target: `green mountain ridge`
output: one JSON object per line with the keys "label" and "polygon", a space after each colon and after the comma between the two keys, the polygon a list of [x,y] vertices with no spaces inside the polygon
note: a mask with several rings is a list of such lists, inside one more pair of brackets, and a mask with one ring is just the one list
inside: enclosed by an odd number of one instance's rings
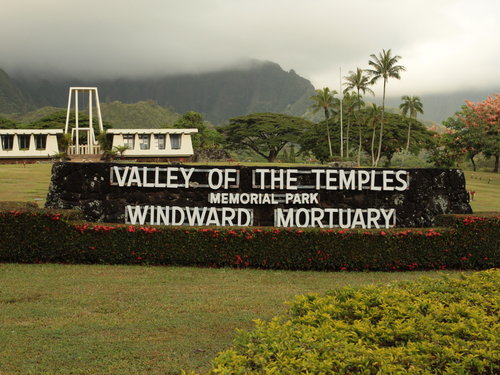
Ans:
{"label": "green mountain ridge", "polygon": [[[167,127],[171,125],[180,118],[180,115],[168,109],[162,107],[152,101],[145,101],[128,104],[115,101],[110,103],[100,103],[101,111],[103,122],[113,128],[158,128]],[[57,117],[60,120],[56,123],[61,127],[61,121],[65,121],[66,108],[42,107],[42,108],[23,114],[0,114],[0,117],[6,118],[15,122],[18,127],[33,126],[40,127],[44,119]],[[95,117],[97,111],[95,107],[93,111]]]}
{"label": "green mountain ridge", "polygon": [[69,86],[97,86],[102,103],[120,101],[127,104],[151,100],[163,107],[181,113],[193,110],[202,113],[206,119],[215,124],[221,124],[232,117],[257,112],[270,112],[285,113],[301,116],[309,105],[309,97],[314,94],[314,88],[309,81],[297,75],[294,71],[286,72],[277,64],[269,62],[253,63],[248,69],[230,69],[222,71],[199,74],[190,74],[149,78],[136,78],[88,81],[72,79],[41,80],[37,78],[21,77],[9,80],[9,85],[16,85],[28,103],[24,107],[17,101],[0,109],[0,112],[25,112],[27,107],[31,109],[45,106],[66,107]]}

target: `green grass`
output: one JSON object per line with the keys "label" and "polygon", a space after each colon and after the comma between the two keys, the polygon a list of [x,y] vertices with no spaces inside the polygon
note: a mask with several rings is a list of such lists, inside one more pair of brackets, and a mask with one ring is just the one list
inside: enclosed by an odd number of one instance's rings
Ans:
{"label": "green grass", "polygon": [[[24,166],[21,164],[0,164],[0,201],[38,201],[40,206],[44,204],[50,180],[51,163],[41,163],[39,164],[28,164]],[[500,211],[500,174],[496,173],[466,171],[467,190],[472,190],[476,191],[474,199],[471,203],[474,212],[495,211]],[[261,165],[257,163],[241,163],[243,165]],[[282,166],[295,166],[298,164],[278,164]],[[224,165],[238,165],[239,163],[222,163]],[[221,163],[207,163],[216,165]],[[262,165],[270,165],[267,163],[262,163]]]}
{"label": "green grass", "polygon": [[0,201],[23,201],[38,202],[39,206],[44,206],[49,186],[51,174],[52,163],[38,163],[34,164],[0,164]]}
{"label": "green grass", "polygon": [[474,212],[489,212],[493,211],[500,212],[500,174],[496,173],[465,171],[467,190],[476,192],[473,201],[470,202]]}
{"label": "green grass", "polygon": [[182,369],[206,370],[216,353],[229,346],[237,328],[249,329],[253,326],[252,319],[269,319],[285,310],[283,302],[303,293],[321,293],[347,285],[385,284],[397,280],[412,280],[422,276],[437,277],[444,274],[458,276],[457,272],[359,273],[332,273],[190,268],[123,266],[36,265],[0,264],[0,374],[73,374],[176,374]]}

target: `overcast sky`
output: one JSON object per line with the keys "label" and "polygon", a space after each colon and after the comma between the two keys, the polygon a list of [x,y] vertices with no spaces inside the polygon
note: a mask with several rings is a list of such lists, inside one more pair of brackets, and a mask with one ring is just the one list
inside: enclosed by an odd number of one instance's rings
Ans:
{"label": "overcast sky", "polygon": [[500,0],[215,0],[2,0],[0,4],[0,67],[13,75],[18,69],[85,77],[89,75],[109,77],[208,71],[231,66],[247,59],[270,60],[310,80],[316,88],[327,87],[339,90],[339,68],[344,75],[357,67],[368,68],[369,55],[390,48],[396,54],[402,56],[400,63],[407,68],[400,81],[391,80],[388,89],[392,95],[417,95],[466,89],[492,88],[500,92]]}

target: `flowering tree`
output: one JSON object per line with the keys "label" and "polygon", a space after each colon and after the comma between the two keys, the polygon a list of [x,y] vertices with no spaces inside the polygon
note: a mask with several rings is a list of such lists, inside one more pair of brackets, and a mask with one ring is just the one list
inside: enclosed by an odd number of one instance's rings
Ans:
{"label": "flowering tree", "polygon": [[458,118],[463,121],[467,128],[477,130],[483,133],[482,142],[482,147],[481,151],[488,157],[495,157],[495,163],[494,172],[498,172],[499,167],[500,149],[500,94],[495,94],[494,96],[490,96],[484,101],[476,103],[468,101],[466,101],[466,106],[468,110],[463,113],[463,115],[459,115]]}
{"label": "flowering tree", "polygon": [[495,160],[494,172],[498,172],[499,167],[500,149],[500,94],[495,94],[494,96],[490,96],[485,100],[477,103],[468,101],[462,106],[461,111],[457,112],[454,117],[451,117],[443,123],[447,128],[453,130],[453,135],[449,139],[449,148],[458,149],[470,159],[475,170],[474,156],[482,152],[487,157],[493,157]]}

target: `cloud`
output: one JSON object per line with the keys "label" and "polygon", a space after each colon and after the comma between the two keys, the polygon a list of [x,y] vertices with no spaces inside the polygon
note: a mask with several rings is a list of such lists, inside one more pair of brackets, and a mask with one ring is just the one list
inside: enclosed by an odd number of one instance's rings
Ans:
{"label": "cloud", "polygon": [[403,58],[400,62],[408,68],[401,81],[390,83],[392,92],[414,94],[488,85],[500,85],[499,63],[500,59],[498,18],[500,3],[494,0],[459,1],[445,0],[402,1],[398,0],[357,1],[319,0],[185,0],[133,0],[85,0],[58,1],[54,0],[4,0],[0,17],[0,66],[9,72],[26,71],[80,76],[109,77],[200,72],[221,69],[246,59],[259,59],[277,62],[286,70],[292,69],[318,86],[339,87],[339,67],[346,73],[358,67],[367,67],[369,55],[390,48]]}

